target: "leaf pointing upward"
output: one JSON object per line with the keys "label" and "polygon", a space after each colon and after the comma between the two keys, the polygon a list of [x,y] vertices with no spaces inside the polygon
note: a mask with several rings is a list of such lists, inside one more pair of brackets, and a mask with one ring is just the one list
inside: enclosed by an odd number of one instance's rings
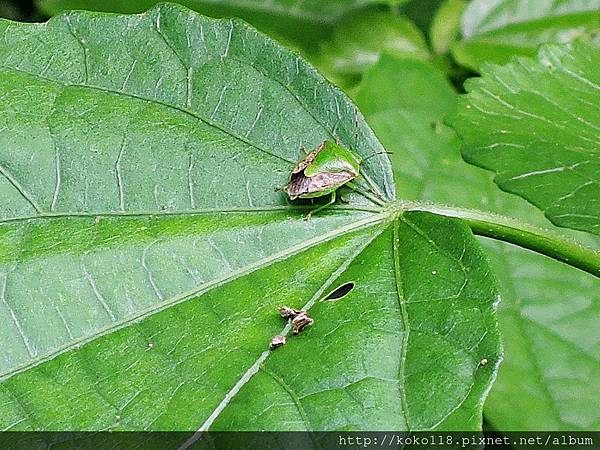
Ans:
{"label": "leaf pointing upward", "polygon": [[581,43],[573,46],[548,45],[541,48],[537,60],[521,58],[503,67],[491,66],[482,71],[483,77],[467,84],[469,94],[463,97],[454,123],[464,142],[463,154],[468,161],[496,172],[495,180],[502,189],[522,196],[541,209],[550,220],[558,225],[600,234],[600,111],[597,104],[600,94],[600,53],[593,45]]}

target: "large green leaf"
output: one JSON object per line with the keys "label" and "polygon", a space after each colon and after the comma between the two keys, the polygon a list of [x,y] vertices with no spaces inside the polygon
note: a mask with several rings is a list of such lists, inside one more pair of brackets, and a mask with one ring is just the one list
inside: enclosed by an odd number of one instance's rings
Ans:
{"label": "large green leaf", "polygon": [[533,55],[538,45],[548,42],[570,42],[600,30],[600,0],[553,0],[549,1],[531,0],[473,0],[466,9],[462,19],[462,28],[463,40],[453,47],[454,55],[460,63],[476,70],[485,62],[504,64],[514,55]]}
{"label": "large green leaf", "polygon": [[[162,5],[140,16],[68,13],[43,24],[0,23],[0,197],[0,429],[130,429],[477,429],[481,424],[481,406],[501,358],[494,312],[497,290],[485,258],[467,227],[459,221],[422,212],[404,213],[395,202],[390,161],[354,106],[301,59],[237,20],[210,20],[176,5]],[[378,187],[387,206],[382,208],[357,194],[346,194],[349,203],[304,219],[309,206],[290,205],[280,190],[305,146],[336,137],[363,157],[374,155],[360,169]],[[269,341],[284,325],[275,308],[282,304],[309,308],[316,324],[272,354],[265,350]],[[350,279],[356,287],[337,302],[319,300]]]}
{"label": "large green leaf", "polygon": [[[343,16],[353,11],[372,4],[392,4],[401,3],[406,0],[241,0],[180,0],[179,3],[200,13],[215,17],[240,17],[258,28],[301,46],[310,48],[330,33],[333,26],[341,20]],[[68,10],[84,10],[127,13],[140,13],[160,2],[157,0],[38,0],[39,7],[50,16]]]}
{"label": "large green leaf", "polygon": [[[600,361],[598,353],[600,311],[598,307],[600,284],[598,279],[550,259],[507,244],[481,239],[502,287],[498,321],[504,338],[505,358],[485,406],[485,417],[495,428],[503,430],[554,430],[597,429],[599,425],[597,406],[600,402]],[[522,199],[499,191],[488,173],[465,163],[459,153],[460,142],[451,129],[442,124],[444,117],[454,112],[456,95],[441,73],[427,63],[387,56],[369,71],[357,93],[358,104],[387,149],[394,152],[392,159],[396,182],[397,196],[409,200],[427,200],[486,210],[541,224],[546,222],[541,212]]]}
{"label": "large green leaf", "polygon": [[522,196],[541,209],[552,222],[558,225],[600,234],[600,111],[598,107],[600,96],[600,53],[596,47],[582,43],[574,46],[549,45],[541,48],[537,60],[522,58],[504,67],[492,66],[485,69],[482,78],[471,80],[467,85],[468,95],[461,98],[459,109],[453,123],[464,142],[463,156],[470,162],[496,172],[495,180],[502,189]]}

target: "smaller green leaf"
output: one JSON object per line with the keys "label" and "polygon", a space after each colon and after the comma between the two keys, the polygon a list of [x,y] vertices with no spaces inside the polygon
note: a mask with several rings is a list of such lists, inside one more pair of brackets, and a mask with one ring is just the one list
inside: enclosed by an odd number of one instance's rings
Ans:
{"label": "smaller green leaf", "polygon": [[[430,62],[401,58],[385,53],[377,65],[367,72],[364,79],[354,97],[364,114],[371,115],[377,112],[398,108],[403,108],[409,111],[433,111],[439,120],[443,115],[454,111],[456,99],[452,88],[441,72],[435,70]],[[402,70],[397,69],[402,66]]]}
{"label": "smaller green leaf", "polygon": [[483,78],[471,80],[466,86],[469,94],[460,99],[458,113],[452,123],[464,141],[463,156],[468,162],[496,172],[495,181],[501,189],[521,196],[543,210],[547,218],[557,225],[600,234],[600,133],[598,104],[600,87],[600,52],[589,44],[581,43],[577,45],[549,45],[541,48],[537,60],[522,58],[504,67],[492,66],[482,69]]}
{"label": "smaller green leaf", "polygon": [[409,19],[384,13],[373,12],[367,13],[362,12],[353,15],[340,22],[335,29],[331,39],[322,43],[320,55],[320,68],[341,85],[348,86],[356,83],[367,68],[376,62],[384,51],[397,55],[425,59],[429,58],[429,51],[423,34]]}
{"label": "smaller green leaf", "polygon": [[568,0],[557,2],[544,2],[537,0],[473,0],[466,9],[462,19],[462,29],[463,39],[452,48],[453,55],[460,64],[478,70],[485,61],[504,65],[514,55],[533,56],[538,45],[548,42],[568,43],[600,29],[600,0]]}
{"label": "smaller green leaf", "polygon": [[394,172],[397,198],[416,200],[421,198],[420,187],[426,179],[444,179],[447,168],[447,159],[443,159],[436,164],[430,164],[430,159],[446,153],[449,147],[458,153],[459,144],[455,133],[441,121],[455,110],[456,94],[442,73],[429,62],[396,57],[392,55],[385,54],[375,66],[367,72],[355,95],[355,100],[385,146],[392,153],[390,157]]}
{"label": "smaller green leaf", "polygon": [[430,29],[430,38],[432,47],[435,53],[439,54],[443,54],[447,53],[450,47],[457,39],[460,33],[460,20],[463,12],[468,3],[464,0],[446,0],[439,8],[433,17]]}

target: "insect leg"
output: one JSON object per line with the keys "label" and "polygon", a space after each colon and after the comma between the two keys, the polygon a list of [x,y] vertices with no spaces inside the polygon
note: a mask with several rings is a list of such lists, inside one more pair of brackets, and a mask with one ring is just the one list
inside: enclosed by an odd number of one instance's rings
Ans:
{"label": "insect leg", "polygon": [[380,197],[376,196],[369,191],[366,191],[353,182],[349,182],[344,185],[351,189],[380,206],[385,206],[386,204]]}
{"label": "insect leg", "polygon": [[309,221],[313,214],[314,214],[330,206],[335,203],[336,197],[336,192],[335,190],[331,193],[331,197],[330,200],[326,203],[309,212],[306,217],[305,220]]}
{"label": "insect leg", "polygon": [[372,180],[366,174],[362,173],[360,176],[366,183],[369,187],[369,190],[377,197],[381,200],[383,200],[382,195],[379,190],[378,188]]}

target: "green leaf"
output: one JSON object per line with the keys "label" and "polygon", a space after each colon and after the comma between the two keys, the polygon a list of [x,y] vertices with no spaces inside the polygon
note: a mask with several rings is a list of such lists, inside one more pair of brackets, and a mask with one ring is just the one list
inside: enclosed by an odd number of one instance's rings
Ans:
{"label": "green leaf", "polygon": [[[79,12],[61,15],[42,25],[0,21],[0,319],[0,429],[37,430],[355,429],[478,429],[481,425],[481,407],[501,358],[494,309],[497,293],[488,265],[469,229],[460,221],[422,212],[403,212],[394,201],[394,188],[389,162],[375,136],[347,98],[298,57],[237,20],[210,20],[176,5],[161,5],[143,15],[123,16]],[[304,219],[311,205],[290,204],[280,190],[303,151],[333,137],[367,159],[361,168],[388,204],[383,209],[357,194],[345,193],[349,202]],[[316,323],[271,354],[266,346],[285,326],[276,309],[281,304],[308,309]],[[348,280],[356,286],[347,296],[334,302],[321,300]]]}
{"label": "green leaf", "polygon": [[485,405],[485,417],[496,429],[511,430],[596,430],[600,425],[597,406],[600,401],[600,359],[598,349],[600,331],[597,325],[600,318],[600,280],[553,260],[504,244],[489,242],[484,244],[502,288],[499,315],[500,328],[504,338],[505,357],[496,381]]}
{"label": "green leaf", "polygon": [[600,164],[598,149],[600,138],[598,103],[600,88],[600,52],[593,46],[581,43],[572,47],[553,45],[542,47],[536,59],[520,59],[504,67],[493,66],[483,69],[483,78],[471,80],[467,85],[468,95],[461,98],[459,109],[453,123],[464,142],[463,155],[467,161],[495,172],[495,181],[503,190],[520,195],[541,209],[549,220],[557,225],[600,234]]}
{"label": "green leaf", "polygon": [[452,51],[458,62],[478,71],[484,62],[503,64],[508,62],[513,55],[533,56],[537,47],[542,43],[551,42],[567,43],[600,31],[600,0],[572,0],[544,2],[537,0],[473,0],[466,9],[462,21],[463,40],[453,47]]}
{"label": "green leaf", "polygon": [[399,8],[402,14],[404,14],[420,28],[424,32],[428,31],[433,20],[433,16],[432,12],[437,10],[443,2],[445,0],[409,0]]}
{"label": "green leaf", "polygon": [[[502,430],[566,430],[598,428],[597,405],[600,401],[600,363],[597,350],[600,332],[596,325],[600,319],[597,294],[600,290],[600,281],[596,278],[553,260],[505,243],[480,238],[500,283],[501,300],[498,314],[500,329],[504,337],[504,360],[485,406],[485,418],[494,428]],[[463,162],[459,154],[460,141],[442,121],[448,114],[452,114],[457,97],[441,72],[424,62],[386,56],[368,72],[357,93],[357,102],[387,150],[391,151],[398,197],[415,201],[422,200],[440,202],[467,208],[483,209],[539,224],[546,222],[540,211],[522,199],[502,192],[494,184],[489,173]],[[598,243],[587,239],[585,243],[598,248]],[[579,239],[590,236],[580,233]]]}
{"label": "green leaf", "polygon": [[[387,150],[392,152],[391,159],[394,171],[397,197],[407,200],[419,200],[423,195],[420,186],[429,180],[442,180],[455,174],[447,168],[450,163],[447,155],[453,155],[451,150],[458,151],[459,143],[453,131],[442,123],[444,117],[454,111],[456,102],[456,95],[444,75],[433,67],[430,63],[397,58],[390,55],[384,55],[378,64],[368,71],[355,96],[356,101]],[[427,189],[438,189],[445,190],[445,182],[427,184]],[[441,158],[433,163],[432,158]]]}
{"label": "green leaf", "polygon": [[420,30],[407,18],[386,13],[371,12],[371,13],[360,12],[344,19],[335,29],[331,39],[322,43],[318,64],[322,71],[327,74],[329,78],[344,86],[350,86],[357,83],[365,70],[377,61],[382,52],[389,52],[396,55],[409,56],[421,59],[427,59],[429,55],[428,47],[424,37]]}
{"label": "green leaf", "polygon": [[444,54],[448,52],[452,44],[458,39],[460,32],[460,23],[463,12],[467,5],[466,0],[445,0],[440,6],[433,17],[430,29],[430,39],[433,50],[438,54]]}
{"label": "green leaf", "polygon": [[[297,45],[307,48],[313,47],[322,39],[327,37],[337,22],[348,13],[372,4],[391,4],[402,3],[402,0],[272,0],[267,2],[263,0],[180,0],[179,3],[200,13],[219,18],[224,17],[238,17],[247,21],[257,28]],[[38,0],[38,7],[51,16],[67,10],[83,10],[126,13],[142,13],[160,1],[157,0]]]}

